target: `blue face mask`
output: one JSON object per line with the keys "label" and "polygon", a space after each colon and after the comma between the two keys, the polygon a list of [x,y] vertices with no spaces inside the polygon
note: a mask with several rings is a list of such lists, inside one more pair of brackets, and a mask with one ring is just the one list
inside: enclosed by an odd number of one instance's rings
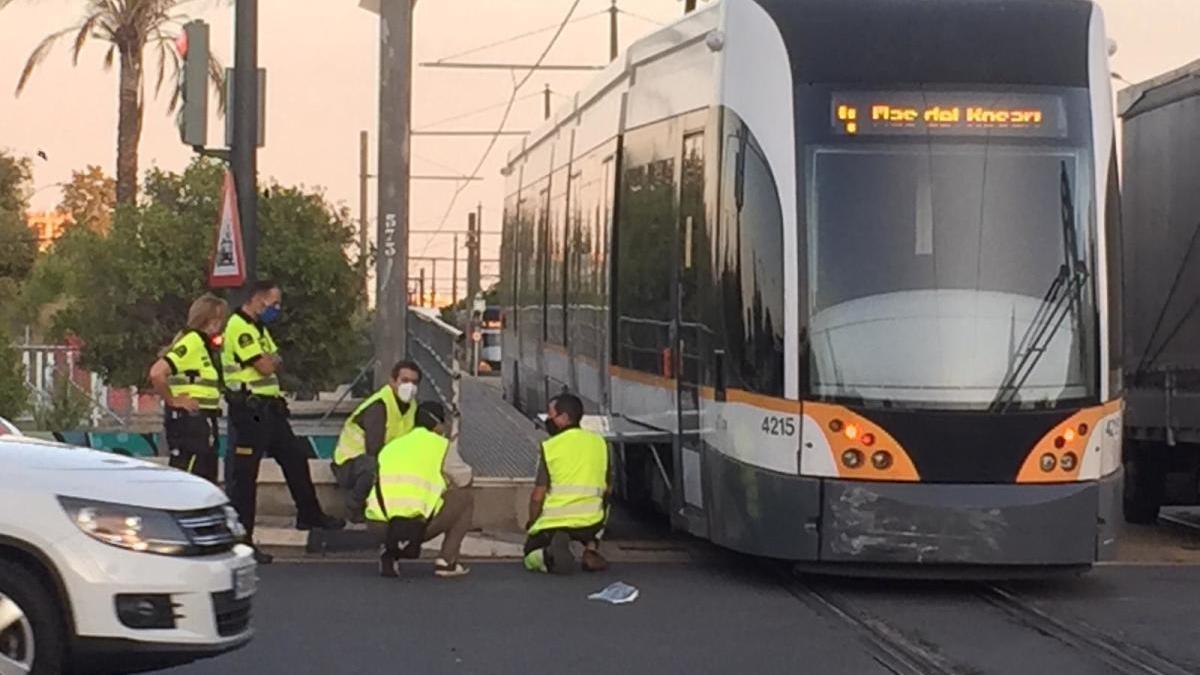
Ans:
{"label": "blue face mask", "polygon": [[273,323],[280,316],[281,312],[279,305],[271,305],[264,309],[260,316],[260,320],[265,324]]}

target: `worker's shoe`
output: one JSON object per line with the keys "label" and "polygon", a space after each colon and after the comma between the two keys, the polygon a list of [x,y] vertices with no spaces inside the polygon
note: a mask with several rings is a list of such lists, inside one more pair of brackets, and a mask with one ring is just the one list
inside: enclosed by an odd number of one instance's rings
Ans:
{"label": "worker's shoe", "polygon": [[396,578],[400,576],[400,559],[392,553],[384,551],[380,553],[379,564],[379,572],[381,577],[388,578]]}
{"label": "worker's shoe", "polygon": [[345,528],[346,524],[346,520],[325,514],[322,514],[316,522],[312,522],[298,519],[296,520],[296,530],[306,531],[315,529],[334,530],[340,530]]}
{"label": "worker's shoe", "polygon": [[545,563],[549,573],[564,575],[571,574],[576,571],[577,563],[570,548],[570,538],[565,532],[558,532],[553,535],[550,545],[545,550]]}
{"label": "worker's shoe", "polygon": [[470,570],[459,562],[450,563],[439,557],[435,563],[435,575],[440,578],[454,578],[464,576],[468,574]]}
{"label": "worker's shoe", "polygon": [[598,550],[589,548],[585,550],[582,559],[582,567],[585,572],[601,572],[607,570],[608,566],[608,562]]}
{"label": "worker's shoe", "polygon": [[523,562],[525,569],[532,572],[546,573],[549,571],[546,566],[544,549],[536,549],[525,555]]}
{"label": "worker's shoe", "polygon": [[274,560],[273,555],[267,553],[256,547],[253,552],[253,557],[256,563],[260,565],[266,565],[271,564]]}

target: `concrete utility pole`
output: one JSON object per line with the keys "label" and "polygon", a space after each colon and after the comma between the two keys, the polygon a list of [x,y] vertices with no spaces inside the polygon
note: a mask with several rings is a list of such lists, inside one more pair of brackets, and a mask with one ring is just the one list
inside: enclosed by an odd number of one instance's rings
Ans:
{"label": "concrete utility pole", "polygon": [[415,0],[377,0],[380,19],[380,73],[378,150],[377,297],[375,334],[376,356],[376,382],[384,382],[392,365],[407,355],[408,245],[412,84],[412,41]]}
{"label": "concrete utility pole", "polygon": [[458,264],[459,256],[458,237],[456,233],[453,238],[453,246],[452,283],[452,307],[457,306],[458,302]]}
{"label": "concrete utility pole", "polygon": [[467,303],[473,303],[476,296],[480,291],[481,264],[480,247],[480,233],[478,213],[469,213],[468,217],[467,264]]}
{"label": "concrete utility pole", "polygon": [[369,133],[365,130],[360,132],[360,150],[359,199],[360,203],[359,228],[359,239],[360,253],[359,270],[365,292],[368,279],[369,239],[368,234],[369,222],[368,211],[369,189]]}
{"label": "concrete utility pole", "polygon": [[609,50],[610,58],[610,62],[618,59],[619,51],[618,30],[619,26],[618,22],[619,10],[617,6],[617,0],[612,0],[609,11],[610,19],[610,46]]}
{"label": "concrete utility pole", "polygon": [[236,0],[235,15],[235,60],[232,108],[233,122],[232,146],[230,158],[238,200],[246,267],[246,279],[242,292],[245,299],[257,277],[257,252],[259,236],[257,222],[257,158],[259,110],[258,52],[257,47],[258,21],[258,0]]}

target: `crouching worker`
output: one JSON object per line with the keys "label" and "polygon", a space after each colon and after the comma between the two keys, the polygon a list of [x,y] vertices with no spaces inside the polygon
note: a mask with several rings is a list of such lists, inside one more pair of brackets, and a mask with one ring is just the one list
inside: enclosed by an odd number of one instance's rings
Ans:
{"label": "crouching worker", "polygon": [[528,536],[524,549],[526,570],[568,575],[579,566],[569,546],[572,540],[584,544],[582,563],[584,571],[602,571],[608,566],[599,549],[599,540],[603,533],[606,519],[606,502],[610,491],[608,446],[603,437],[579,427],[583,414],[583,404],[577,396],[563,393],[549,402],[546,426],[552,437],[542,444],[538,475],[530,502]]}
{"label": "crouching worker", "polygon": [[382,448],[395,439],[405,435],[414,428],[417,408],[415,397],[423,374],[415,363],[403,361],[393,366],[391,381],[364,401],[348,418],[340,434],[334,454],[332,469],[339,486],[344,492],[348,521],[362,523],[366,499],[375,482],[377,458]]}
{"label": "crouching worker", "polygon": [[379,455],[377,479],[366,504],[366,518],[383,537],[380,565],[381,577],[399,576],[400,560],[419,558],[422,543],[445,534],[434,573],[441,578],[464,576],[469,570],[459,562],[460,548],[473,518],[474,498],[468,487],[472,479],[472,470],[450,446],[445,412],[441,404],[427,401],[418,406],[415,430],[385,445]]}

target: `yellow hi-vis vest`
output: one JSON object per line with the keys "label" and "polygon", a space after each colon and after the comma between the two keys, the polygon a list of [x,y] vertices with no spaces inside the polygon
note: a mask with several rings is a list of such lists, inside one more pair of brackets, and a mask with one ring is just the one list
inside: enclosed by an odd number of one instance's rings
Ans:
{"label": "yellow hi-vis vest", "polygon": [[226,389],[231,392],[244,392],[269,397],[281,397],[281,392],[277,375],[262,375],[253,365],[253,361],[257,358],[278,353],[278,348],[266,327],[250,321],[239,311],[232,314],[226,325],[222,355]]}
{"label": "yellow hi-vis vest", "polygon": [[581,528],[598,524],[605,519],[603,499],[607,485],[608,469],[608,447],[603,437],[583,429],[573,428],[562,432],[542,444],[543,459],[550,479],[549,491],[540,516],[530,529],[530,533],[559,528]]}
{"label": "yellow hi-vis vest", "polygon": [[361,403],[347,420],[339,436],[334,455],[334,463],[339,465],[365,454],[365,433],[359,422],[360,415],[369,407],[381,401],[385,408],[386,420],[385,445],[413,430],[416,419],[417,403],[414,401],[409,404],[407,412],[402,413],[399,408],[399,404],[392,386],[387,384]]}
{"label": "yellow hi-vis vest", "polygon": [[196,330],[187,330],[171,347],[163,357],[171,367],[171,374],[167,380],[171,395],[175,397],[186,396],[196,400],[203,411],[220,411],[220,375],[208,349],[206,336]]}
{"label": "yellow hi-vis vest", "polygon": [[386,522],[393,518],[430,518],[441,509],[447,484],[442,470],[449,446],[448,439],[423,428],[417,428],[409,433],[391,442],[382,449],[379,456],[377,481],[366,502],[366,518],[373,521]]}

